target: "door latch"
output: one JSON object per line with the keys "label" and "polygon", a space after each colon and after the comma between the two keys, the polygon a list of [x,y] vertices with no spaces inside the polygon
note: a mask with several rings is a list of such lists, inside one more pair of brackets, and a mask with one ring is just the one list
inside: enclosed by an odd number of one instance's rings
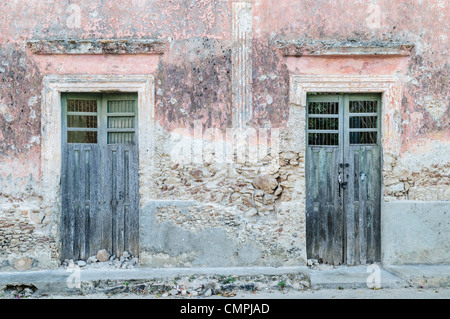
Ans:
{"label": "door latch", "polygon": [[339,172],[338,182],[339,186],[339,197],[341,197],[341,188],[345,190],[347,187],[347,182],[345,182],[342,180],[342,176],[341,174],[343,173]]}
{"label": "door latch", "polygon": [[339,188],[339,197],[341,197],[341,188],[345,190],[347,187],[347,182],[345,182],[342,180],[342,176],[341,174],[343,173],[339,172],[338,180]]}
{"label": "door latch", "polygon": [[[339,197],[341,196],[340,192],[342,187],[342,189],[346,189],[348,184],[348,183],[343,181],[342,176],[341,174],[344,173],[340,170],[339,169],[339,175],[338,179],[339,187]],[[351,165],[348,163],[342,164],[344,163],[340,163],[339,166],[340,169],[343,169],[344,167],[347,168]],[[348,174],[347,177],[348,179]]]}

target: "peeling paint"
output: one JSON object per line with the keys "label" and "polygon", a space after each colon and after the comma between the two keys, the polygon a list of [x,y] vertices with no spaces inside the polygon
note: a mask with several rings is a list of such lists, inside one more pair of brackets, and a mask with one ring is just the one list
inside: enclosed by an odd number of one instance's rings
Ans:
{"label": "peeling paint", "polygon": [[[161,198],[169,200],[186,200],[194,197],[206,206],[212,204],[221,218],[234,209],[229,220],[240,220],[241,226],[226,225],[224,219],[215,225],[221,235],[225,229],[238,236],[220,237],[232,241],[236,250],[227,250],[232,256],[244,243],[235,242],[248,240],[255,258],[251,263],[283,265],[304,260],[304,158],[305,136],[304,127],[305,109],[290,101],[292,75],[327,76],[395,76],[400,84],[389,84],[392,94],[384,99],[393,107],[386,113],[383,129],[385,200],[449,201],[449,170],[448,144],[450,140],[448,19],[450,8],[448,1],[354,0],[264,0],[242,1],[216,0],[126,0],[118,2],[100,0],[76,1],[29,0],[4,2],[0,7],[0,185],[0,221],[12,221],[30,229],[23,238],[36,243],[35,248],[22,243],[8,247],[10,254],[0,266],[11,269],[27,252],[34,268],[55,266],[58,256],[58,211],[42,204],[44,191],[50,186],[42,184],[42,161],[52,157],[51,149],[45,149],[47,132],[42,117],[50,116],[43,100],[43,76],[50,75],[85,76],[94,75],[112,76],[151,75],[155,78],[155,110],[146,120],[152,129],[152,135],[143,136],[155,152],[143,159],[150,167],[140,189],[146,203]],[[276,166],[262,160],[252,167],[236,166],[224,170],[210,163],[189,168],[175,167],[170,158],[170,151],[179,129],[195,139],[194,123],[201,123],[202,128],[226,130],[236,124],[236,114],[251,128],[280,128],[281,143],[275,152],[287,157]],[[271,173],[280,184],[276,198],[261,196],[257,189],[243,196],[241,183],[248,185],[262,171]],[[198,261],[196,252],[183,252],[177,257],[161,252],[144,256],[151,262],[168,266],[196,261],[199,265],[206,260],[205,253]],[[209,180],[201,191],[191,173],[200,170]],[[21,229],[10,230],[2,226],[8,236]],[[265,248],[253,244],[266,239]],[[265,232],[270,233],[269,239],[257,238]],[[234,260],[235,264],[245,264],[240,257]],[[186,231],[188,237],[200,233]],[[163,218],[181,217],[174,213]],[[184,227],[195,227],[190,220]],[[239,5],[247,9],[240,14]],[[258,198],[258,209],[252,196]],[[56,154],[47,165],[57,160]]]}
{"label": "peeling paint", "polygon": [[3,116],[7,123],[8,122],[12,122],[14,119],[14,118],[11,114],[11,112],[6,104],[1,104],[0,107],[0,112]]}

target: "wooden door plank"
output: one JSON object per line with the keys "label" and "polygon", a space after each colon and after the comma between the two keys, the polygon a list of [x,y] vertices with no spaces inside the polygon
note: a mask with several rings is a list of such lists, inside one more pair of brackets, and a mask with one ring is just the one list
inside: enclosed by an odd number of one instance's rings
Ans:
{"label": "wooden door plank", "polygon": [[[337,162],[341,154],[339,145],[328,146],[316,145],[307,145],[306,158],[306,169],[307,215],[307,250],[308,258],[319,259],[321,262],[329,264],[341,264],[343,259],[342,222],[341,206],[340,204],[338,181],[338,167]],[[320,130],[309,130],[307,126],[307,134],[314,133],[339,132],[341,126],[342,126],[340,114],[338,105],[342,97],[341,95],[328,95],[324,96],[319,95],[308,98],[308,105],[307,122],[309,127],[309,120],[310,102],[314,102],[326,103],[330,102],[337,103],[336,109],[330,112],[324,111],[318,113],[324,113],[322,118],[337,118],[339,126],[333,130],[320,126]],[[313,114],[311,118],[321,118],[321,114]],[[317,107],[323,107],[322,104]]]}
{"label": "wooden door plank", "polygon": [[116,178],[115,182],[117,205],[113,210],[114,215],[113,219],[114,231],[114,249],[117,254],[122,254],[124,250],[128,251],[137,256],[139,251],[138,239],[139,233],[139,191],[138,158],[137,127],[137,94],[122,94],[120,95],[105,95],[104,100],[108,102],[114,103],[114,107],[108,115],[114,116],[121,112],[127,111],[127,116],[134,114],[134,123],[133,128],[129,128],[130,124],[128,119],[124,119],[123,126],[117,119],[114,128],[107,129],[109,131],[122,129],[134,133],[134,142],[130,143],[123,137],[118,136],[114,142],[118,148],[117,151],[117,157]]}
{"label": "wooden door plank", "polygon": [[368,262],[371,263],[375,261],[375,252],[376,248],[374,229],[374,199],[376,188],[374,177],[372,170],[374,169],[372,157],[372,152],[370,148],[365,148],[365,153],[366,169],[371,171],[366,178],[366,203],[368,216],[367,220],[368,236],[368,250],[367,254],[368,258]]}
{"label": "wooden door plank", "polygon": [[343,111],[344,125],[343,129],[344,131],[342,139],[343,151],[343,165],[342,169],[344,173],[343,181],[347,183],[347,188],[343,190],[344,211],[346,218],[346,231],[345,235],[346,247],[346,263],[349,265],[355,265],[355,215],[353,201],[350,197],[352,184],[352,179],[350,178],[353,167],[351,158],[349,155],[350,148],[349,137],[349,116],[348,118],[349,110],[349,96],[345,94],[343,104]]}
{"label": "wooden door plank", "polygon": [[80,236],[79,231],[80,223],[79,219],[80,211],[80,166],[80,148],[76,147],[73,152],[73,181],[72,185],[74,198],[73,197],[72,208],[73,206],[72,215],[73,223],[71,228],[73,233],[73,251],[74,259],[79,259],[80,252],[79,247],[79,240]]}
{"label": "wooden door plank", "polygon": [[354,176],[355,184],[353,194],[354,200],[358,202],[359,228],[359,259],[361,264],[366,264],[367,258],[367,238],[366,215],[365,204],[366,200],[363,195],[361,191],[364,187],[365,178],[366,177],[362,178],[361,173],[362,172],[361,168],[364,168],[366,164],[363,159],[364,157],[364,149],[360,149],[354,152]]}
{"label": "wooden door plank", "polygon": [[77,259],[82,260],[86,260],[84,248],[85,249],[85,201],[86,176],[85,169],[86,168],[85,161],[85,157],[84,146],[80,146],[78,153],[78,175],[79,173],[78,182],[78,199],[79,203],[77,217],[76,219],[77,221],[76,231],[77,235],[76,247],[78,252]]}
{"label": "wooden door plank", "polygon": [[333,172],[331,186],[332,184],[332,193],[334,197],[333,201],[334,207],[334,211],[333,234],[333,265],[341,265],[344,261],[344,254],[343,235],[344,235],[342,201],[341,197],[339,195],[339,187],[340,187],[338,182],[339,170],[340,150],[336,149],[333,160],[334,165],[332,165]]}
{"label": "wooden door plank", "polygon": [[[373,95],[368,96],[362,95],[349,95],[347,101],[378,101],[377,109],[378,119],[377,132],[378,145],[367,145],[361,144],[355,145],[350,143],[349,132],[345,134],[346,161],[351,165],[348,169],[352,178],[349,181],[349,192],[346,193],[345,200],[345,209],[349,211],[349,214],[353,214],[353,224],[347,226],[354,231],[346,236],[349,239],[347,255],[349,259],[349,264],[362,264],[380,261],[380,243],[378,234],[379,216],[381,196],[381,181],[380,177],[381,160],[380,156],[381,152],[381,147],[379,141],[380,128],[379,121],[381,105],[381,101],[379,96]],[[348,109],[346,105],[346,119],[348,116]],[[358,129],[352,129],[352,131],[358,131]],[[350,127],[346,124],[346,128]]]}
{"label": "wooden door plank", "polygon": [[83,209],[84,213],[82,217],[82,232],[81,255],[81,259],[85,260],[91,256],[90,247],[90,219],[92,207],[92,168],[93,164],[92,159],[93,150],[95,149],[95,146],[85,146],[83,150],[83,161],[82,161],[84,170],[83,175],[84,179],[82,185],[84,185],[83,190]]}
{"label": "wooden door plank", "polygon": [[319,154],[319,166],[318,173],[319,177],[318,182],[321,187],[319,187],[320,208],[319,223],[319,239],[320,243],[319,254],[323,260],[324,264],[328,261],[327,256],[327,246],[328,241],[327,234],[327,209],[326,211],[327,204],[325,196],[326,186],[327,188],[327,182],[325,178],[326,166],[325,152],[322,148]]}
{"label": "wooden door plank", "polygon": [[69,179],[68,164],[68,158],[67,154],[68,152],[67,148],[63,148],[62,161],[61,186],[62,197],[61,200],[62,207],[61,218],[60,232],[61,240],[61,260],[69,259],[70,257],[67,238],[68,238],[69,216],[70,211],[69,208],[69,201],[70,203],[68,188]]}
{"label": "wooden door plank", "polygon": [[326,176],[327,185],[326,188],[326,197],[327,205],[326,209],[327,215],[327,228],[327,256],[326,258],[329,264],[334,264],[334,250],[335,238],[333,237],[335,225],[335,218],[336,212],[334,203],[333,184],[333,180],[334,174],[333,170],[334,166],[334,156],[335,154],[333,149],[327,149],[325,152],[327,165],[324,173]]}
{"label": "wooden door plank", "polygon": [[89,256],[95,256],[100,249],[102,249],[101,239],[102,237],[101,227],[98,226],[102,224],[100,208],[102,199],[101,196],[102,191],[100,188],[101,171],[100,166],[100,149],[98,145],[95,145],[92,149],[90,156],[91,161],[90,172],[90,192],[91,196],[90,200],[89,223]]}
{"label": "wooden door plank", "polygon": [[318,182],[317,184],[318,176],[317,164],[318,162],[318,152],[313,152],[311,147],[307,148],[306,178],[307,206],[306,204],[307,214],[307,243],[308,255],[310,259],[319,259],[318,250],[319,246],[318,225],[318,215],[319,209],[317,200],[318,196]]}
{"label": "wooden door plank", "polygon": [[318,169],[320,162],[320,152],[313,152],[314,160],[314,170],[312,173],[314,176],[314,181],[315,185],[314,190],[313,204],[314,222],[314,248],[315,254],[317,258],[315,259],[321,259],[320,252],[320,228],[321,220],[320,218],[321,204],[319,200],[319,189],[320,185],[319,180],[320,173]]}
{"label": "wooden door plank", "polygon": [[116,161],[117,165],[115,173],[115,187],[116,185],[115,195],[117,202],[117,206],[115,210],[115,216],[113,220],[115,227],[114,237],[115,241],[114,248],[115,246],[115,252],[114,252],[116,256],[121,256],[124,250],[124,223],[125,219],[124,214],[124,204],[125,188],[125,184],[124,177],[125,179],[124,152],[124,146],[118,146],[116,153]]}
{"label": "wooden door plank", "polygon": [[126,220],[127,229],[126,227],[126,247],[127,251],[133,254],[133,256],[138,256],[139,252],[139,166],[138,149],[137,144],[130,149],[128,166],[129,164],[128,185],[129,185],[128,196],[130,205],[129,206],[129,211],[126,215],[127,219]]}

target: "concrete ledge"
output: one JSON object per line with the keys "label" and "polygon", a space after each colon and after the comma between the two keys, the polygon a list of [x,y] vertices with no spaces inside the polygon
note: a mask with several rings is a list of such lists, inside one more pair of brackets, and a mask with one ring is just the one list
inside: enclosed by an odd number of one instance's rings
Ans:
{"label": "concrete ledge", "polygon": [[[367,280],[373,273],[368,270],[367,266],[356,266],[352,267],[340,266],[336,268],[328,270],[310,270],[309,275],[310,275],[311,287],[313,289],[355,289],[368,288]],[[380,288],[402,288],[407,287],[410,285],[401,278],[384,269],[380,269]]]}
{"label": "concrete ledge", "polygon": [[33,54],[47,55],[50,54],[163,54],[167,49],[169,41],[158,39],[142,39],[138,40],[128,39],[108,39],[100,40],[60,39],[52,39],[50,40],[31,40],[27,42],[27,46]]}
{"label": "concrete ledge", "polygon": [[329,41],[312,41],[308,42],[298,41],[277,41],[277,45],[280,52],[285,56],[368,56],[409,56],[415,45],[410,43],[382,42],[384,41],[370,42],[361,42],[347,41],[343,42]]}
{"label": "concrete ledge", "polygon": [[418,288],[446,288],[450,287],[450,265],[396,265],[392,266],[386,266],[385,268],[389,271],[395,274],[403,279],[407,282],[412,286]]}
{"label": "concrete ledge", "polygon": [[[313,270],[304,266],[297,267],[264,267],[210,268],[173,268],[157,269],[141,268],[130,270],[89,269],[63,269],[44,271],[39,271],[0,273],[0,291],[6,288],[13,289],[17,287],[30,287],[41,295],[62,294],[76,294],[133,292],[142,288],[148,289],[156,287],[160,291],[168,291],[181,284],[191,291],[202,287],[202,293],[211,288],[213,295],[225,291],[236,290],[261,291],[280,290],[279,283],[283,282],[287,286],[283,289],[300,291],[310,288],[314,290],[327,289],[368,289],[367,280],[374,273],[365,266],[341,266],[330,269]],[[388,266],[380,270],[380,289],[393,289],[413,287],[434,288],[443,288],[450,287],[450,265],[403,265],[399,266]],[[74,275],[78,275],[79,286],[73,288],[74,281],[72,280]],[[233,278],[237,281],[220,282],[221,278]]]}
{"label": "concrete ledge", "polygon": [[41,294],[55,294],[76,293],[77,289],[69,289],[67,285],[67,281],[70,275],[71,274],[63,270],[50,270],[46,271],[34,271],[20,272],[0,273],[0,291],[9,287],[20,286],[35,287]]}
{"label": "concrete ledge", "polygon": [[[205,280],[201,282],[207,285],[216,278],[225,277],[244,278],[269,277],[274,276],[278,278],[287,276],[294,277],[309,284],[308,270],[307,267],[299,266],[301,267],[285,267],[279,268],[263,267],[214,268],[175,268],[157,269],[141,268],[130,270],[90,269],[79,269],[81,268],[22,272],[0,273],[0,290],[10,287],[24,286],[36,288],[40,294],[74,294],[111,291],[118,290],[118,287],[124,287],[124,282],[129,282],[134,284],[138,283],[153,282],[159,285],[173,286],[173,283],[177,278],[189,276],[204,276]],[[78,279],[79,287],[73,288],[74,279]],[[249,279],[250,284],[253,281]]]}

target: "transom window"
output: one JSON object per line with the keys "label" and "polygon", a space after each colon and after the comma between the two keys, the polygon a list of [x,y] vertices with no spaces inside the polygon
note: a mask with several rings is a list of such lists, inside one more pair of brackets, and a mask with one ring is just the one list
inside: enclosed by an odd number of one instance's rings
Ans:
{"label": "transom window", "polygon": [[342,143],[348,143],[351,145],[377,145],[379,141],[380,123],[379,125],[380,104],[381,98],[379,95],[367,94],[312,94],[308,96],[307,113],[307,133],[309,146],[338,146]]}
{"label": "transom window", "polygon": [[137,119],[136,112],[137,96],[133,94],[81,94],[74,93],[63,95],[62,99],[63,103],[63,113],[64,119],[63,123],[66,129],[65,139],[68,144],[101,144],[105,143],[109,145],[116,144],[133,144],[136,140],[136,135]]}

